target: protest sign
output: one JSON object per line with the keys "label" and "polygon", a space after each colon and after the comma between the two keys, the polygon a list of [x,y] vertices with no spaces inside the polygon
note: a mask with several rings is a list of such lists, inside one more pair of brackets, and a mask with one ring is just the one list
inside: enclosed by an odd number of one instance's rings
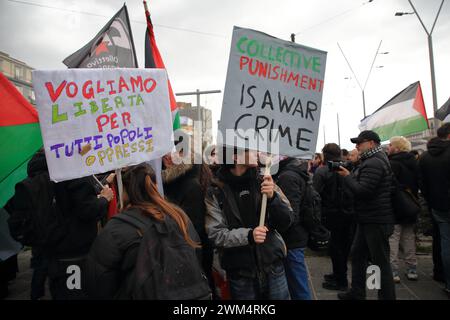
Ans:
{"label": "protest sign", "polygon": [[[326,60],[326,52],[300,45],[292,42],[284,41],[254,30],[234,27],[221,116],[219,127],[218,139],[222,139],[222,144],[274,153],[269,144],[274,142],[278,143],[279,152],[275,153],[296,157],[310,158],[315,153],[319,126]],[[256,144],[251,139],[260,139]],[[242,134],[246,130],[249,134]]]}
{"label": "protest sign", "polygon": [[173,149],[173,136],[166,71],[161,69],[75,69],[52,71],[33,71],[33,80],[41,130],[51,179],[58,182],[104,172],[145,162],[162,156]]}

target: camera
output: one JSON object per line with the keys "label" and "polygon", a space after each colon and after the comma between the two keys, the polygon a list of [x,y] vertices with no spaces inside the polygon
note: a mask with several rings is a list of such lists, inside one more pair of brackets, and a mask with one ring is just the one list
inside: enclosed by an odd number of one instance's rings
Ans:
{"label": "camera", "polygon": [[348,161],[345,162],[341,161],[327,161],[327,164],[329,171],[339,171],[341,166],[349,170],[350,170],[351,166],[351,163]]}

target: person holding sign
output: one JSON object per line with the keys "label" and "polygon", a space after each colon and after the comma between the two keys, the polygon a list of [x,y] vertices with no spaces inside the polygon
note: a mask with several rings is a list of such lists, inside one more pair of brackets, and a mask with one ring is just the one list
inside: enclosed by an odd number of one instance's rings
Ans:
{"label": "person holding sign", "polygon": [[[286,255],[286,246],[278,231],[283,232],[289,228],[293,220],[293,213],[288,201],[276,187],[270,175],[266,175],[261,183],[258,174],[256,151],[226,148],[222,151],[232,153],[232,164],[222,164],[217,173],[217,179],[208,192],[208,196],[205,200],[207,208],[206,229],[209,238],[221,252],[221,264],[227,273],[229,280],[232,299],[237,300],[269,299],[274,300],[290,299],[283,261]],[[267,195],[267,212],[264,226],[259,224],[261,202],[263,194]]]}

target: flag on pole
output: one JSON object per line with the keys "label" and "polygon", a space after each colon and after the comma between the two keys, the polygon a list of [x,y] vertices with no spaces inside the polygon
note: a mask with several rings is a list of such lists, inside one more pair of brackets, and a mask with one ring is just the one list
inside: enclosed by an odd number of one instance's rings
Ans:
{"label": "flag on pole", "polygon": [[2,155],[0,158],[0,208],[4,206],[9,199],[14,195],[16,184],[27,177],[27,165],[32,156],[43,146],[37,111],[33,107],[4,75],[0,73],[0,151]]}
{"label": "flag on pole", "polygon": [[[143,1],[144,5],[147,24],[147,28],[145,38],[145,68],[160,68],[165,69],[164,63],[156,43],[153,27],[150,16],[146,1]],[[180,128],[180,122],[178,109],[173,91],[171,85],[170,80],[168,80],[168,85],[170,102],[170,106],[172,114],[173,124],[173,130],[176,130]]]}
{"label": "flag on pole", "polygon": [[435,115],[437,119],[438,119],[444,122],[450,122],[450,97],[443,106],[442,106],[437,110]]}
{"label": "flag on pole", "polygon": [[428,121],[420,84],[419,81],[410,85],[405,89],[397,94],[381,107],[372,114],[362,120],[359,126],[360,131],[369,130],[374,130],[380,137],[381,141],[385,141],[394,136],[403,136],[419,132],[428,129]]}
{"label": "flag on pole", "polygon": [[118,67],[131,68],[137,68],[138,65],[134,45],[127,8],[125,4],[123,6],[90,42],[80,49],[65,59],[63,63],[70,68],[114,68]]}

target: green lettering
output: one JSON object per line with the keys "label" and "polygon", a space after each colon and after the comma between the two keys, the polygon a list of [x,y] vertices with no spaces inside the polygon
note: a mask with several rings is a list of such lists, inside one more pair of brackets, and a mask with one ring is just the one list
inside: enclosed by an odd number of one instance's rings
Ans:
{"label": "green lettering", "polygon": [[128,98],[130,101],[130,106],[134,106],[134,100],[133,99],[137,96],[135,95],[130,95],[132,96],[128,96]]}
{"label": "green lettering", "polygon": [[76,117],[80,116],[84,114],[86,114],[86,110],[82,109],[83,103],[81,102],[77,102],[73,104],[75,108],[76,107],[77,108],[77,112],[75,112],[74,116]]}
{"label": "green lettering", "polygon": [[263,44],[261,44],[261,48],[260,53],[261,58],[266,59],[264,60],[268,60],[268,55],[266,56],[264,55],[265,51],[268,48]]}
{"label": "green lettering", "polygon": [[67,113],[59,114],[59,105],[57,104],[53,104],[52,107],[52,123],[55,124],[55,123],[68,120],[68,118]]}
{"label": "green lettering", "polygon": [[137,97],[136,102],[136,106],[140,105],[142,104],[143,106],[144,102],[140,94],[138,94]]}
{"label": "green lettering", "polygon": [[92,101],[88,104],[90,105],[91,113],[92,114],[96,113],[98,110],[99,109],[95,101]]}
{"label": "green lettering", "polygon": [[282,62],[282,57],[284,49],[282,47],[278,47],[277,50],[276,57],[276,61],[278,62]]}
{"label": "green lettering", "polygon": [[[251,40],[248,45],[247,48],[247,52],[250,57],[253,57],[257,55],[259,50],[259,45],[257,41],[255,40]],[[255,49],[252,53],[251,51],[252,45]]]}
{"label": "green lettering", "polygon": [[109,107],[107,101],[108,103],[109,98],[103,98],[102,100],[101,98],[102,106],[102,112],[105,113],[109,111],[112,111],[113,110],[112,107]]}
{"label": "green lettering", "polygon": [[320,65],[321,67],[320,58],[318,57],[314,57],[313,60],[312,70],[316,72],[320,72]]}
{"label": "green lettering", "polygon": [[123,107],[124,105],[121,97],[119,96],[118,96],[114,98],[114,103],[115,101],[116,108]]}
{"label": "green lettering", "polygon": [[238,41],[236,46],[240,53],[245,53],[245,49],[244,51],[241,47],[242,44],[248,40],[248,38],[246,37],[241,37]]}
{"label": "green lettering", "polygon": [[308,69],[310,66],[312,58],[309,58],[309,59],[304,56],[303,57],[303,62],[305,69]]}

